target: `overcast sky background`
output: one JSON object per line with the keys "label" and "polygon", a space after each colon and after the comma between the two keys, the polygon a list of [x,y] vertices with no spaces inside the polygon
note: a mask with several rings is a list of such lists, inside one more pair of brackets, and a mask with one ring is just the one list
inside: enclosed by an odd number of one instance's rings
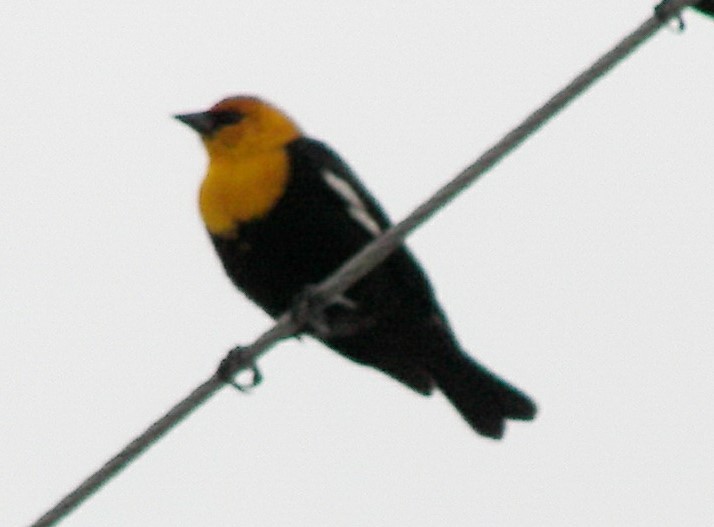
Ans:
{"label": "overcast sky background", "polygon": [[[423,399],[379,373],[353,364],[310,340],[285,342],[260,361],[266,380],[250,397],[226,388],[66,520],[66,527],[230,525],[256,526],[473,525],[709,525],[714,515],[714,176],[714,21],[691,12],[685,34],[665,30],[410,239],[466,349],[535,397],[541,409],[536,422],[511,424],[502,443],[476,436],[440,395]],[[0,4],[0,331],[3,351],[0,372],[0,526],[28,525],[210,374],[228,348],[249,342],[271,324],[268,318],[231,287],[199,221],[195,196],[207,161],[196,135],[169,116],[201,109],[230,94],[257,93],[284,108],[312,135],[326,140],[342,153],[395,219],[401,218],[593,60],[650,15],[653,2],[641,0],[506,2],[305,2],[237,0],[216,2],[9,2]]]}

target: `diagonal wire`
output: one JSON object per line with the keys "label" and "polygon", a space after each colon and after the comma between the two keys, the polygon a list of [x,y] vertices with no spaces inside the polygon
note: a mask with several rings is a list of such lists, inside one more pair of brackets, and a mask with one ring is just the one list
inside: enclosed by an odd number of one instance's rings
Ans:
{"label": "diagonal wire", "polygon": [[[391,254],[410,233],[505,157],[538,129],[671,20],[679,17],[682,9],[696,4],[698,0],[665,0],[655,8],[655,14],[556,94],[483,154],[473,163],[400,222],[365,247],[321,283],[312,289],[313,297],[328,300],[337,297]],[[257,358],[282,339],[295,335],[301,329],[289,313],[284,313],[271,328],[249,346],[232,350],[222,364],[221,370],[199,386],[70,493],[35,522],[30,527],[46,527],[54,525],[65,517],[180,422],[187,417],[225,385],[225,376],[253,366]]]}

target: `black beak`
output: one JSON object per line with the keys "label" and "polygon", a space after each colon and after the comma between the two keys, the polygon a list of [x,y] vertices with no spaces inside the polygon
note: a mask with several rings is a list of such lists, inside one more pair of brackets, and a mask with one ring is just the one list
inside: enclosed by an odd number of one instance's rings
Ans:
{"label": "black beak", "polygon": [[208,135],[214,130],[216,125],[215,118],[210,112],[200,112],[198,113],[182,114],[173,116],[177,119],[190,127],[201,135]]}

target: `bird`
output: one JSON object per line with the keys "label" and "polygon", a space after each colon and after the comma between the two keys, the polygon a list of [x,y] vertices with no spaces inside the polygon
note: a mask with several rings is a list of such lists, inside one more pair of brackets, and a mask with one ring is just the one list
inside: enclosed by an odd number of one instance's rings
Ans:
{"label": "bird", "polygon": [[[294,308],[302,295],[393,224],[381,206],[342,158],[325,143],[307,136],[293,119],[277,106],[253,95],[238,95],[225,98],[204,111],[173,116],[199,134],[208,156],[208,168],[199,191],[199,209],[208,234],[227,274],[235,286],[274,319]],[[422,268],[404,243],[395,252],[346,291],[304,330],[343,356],[359,364],[373,367],[424,396],[440,390],[477,434],[494,439],[503,437],[506,419],[533,420],[537,408],[531,398],[472,358],[459,344]]]}

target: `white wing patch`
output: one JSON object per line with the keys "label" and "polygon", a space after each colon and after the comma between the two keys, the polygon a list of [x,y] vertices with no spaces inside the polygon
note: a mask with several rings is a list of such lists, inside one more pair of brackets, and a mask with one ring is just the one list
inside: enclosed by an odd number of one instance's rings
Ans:
{"label": "white wing patch", "polygon": [[379,235],[382,231],[378,222],[369,212],[359,195],[348,182],[329,171],[323,171],[322,175],[328,186],[340,196],[344,200],[348,207],[348,214],[374,236]]}

